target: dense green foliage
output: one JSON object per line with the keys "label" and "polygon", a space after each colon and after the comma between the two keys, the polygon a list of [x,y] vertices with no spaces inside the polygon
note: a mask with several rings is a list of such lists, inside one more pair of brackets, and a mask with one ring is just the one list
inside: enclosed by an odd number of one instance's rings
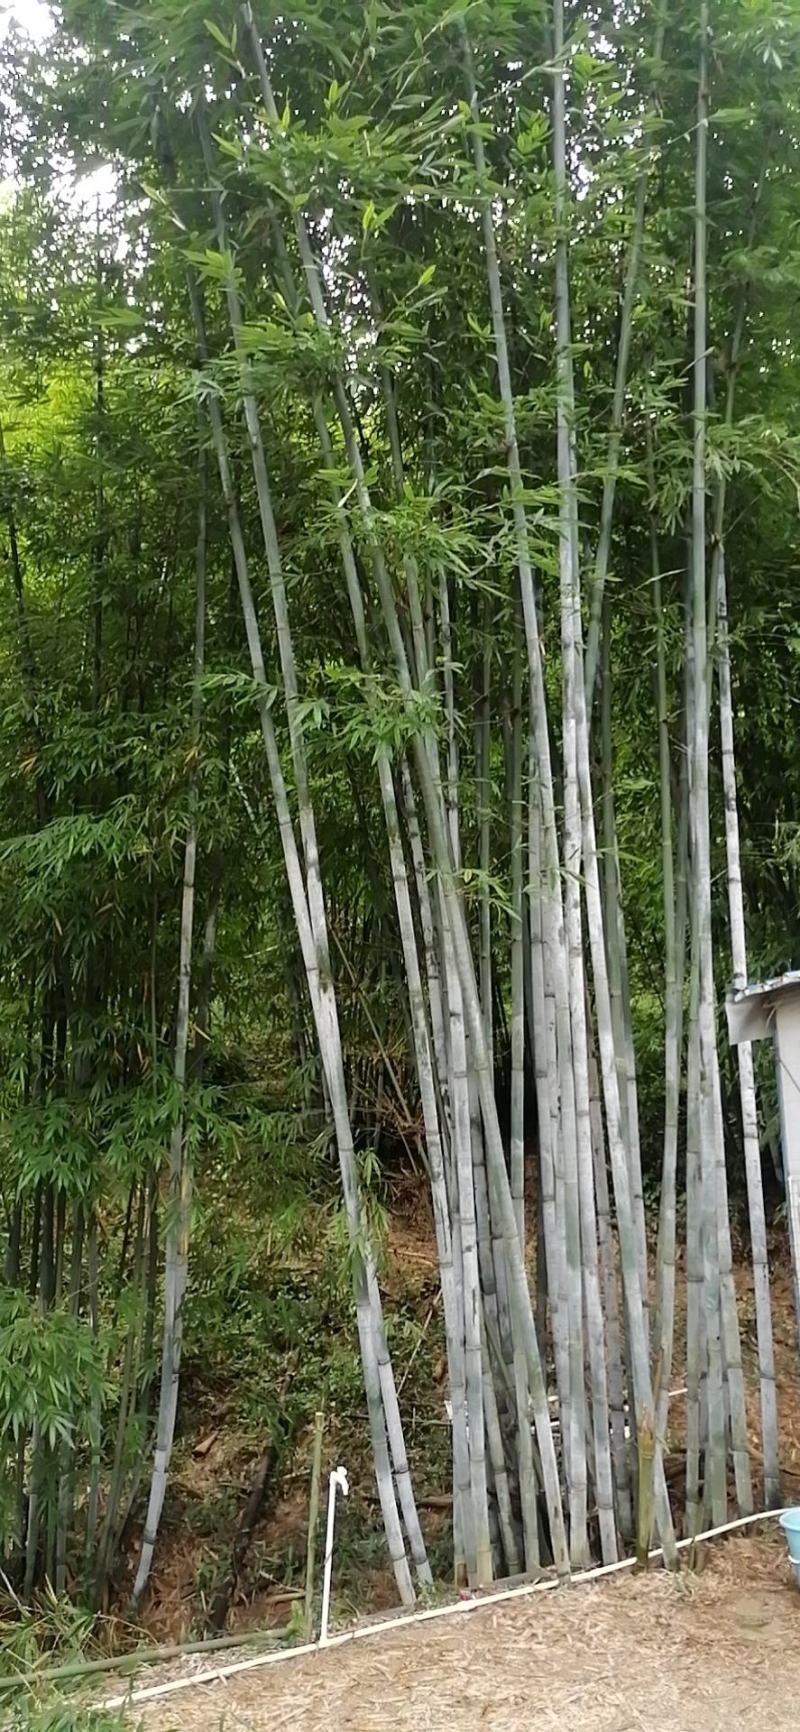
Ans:
{"label": "dense green foliage", "polygon": [[[441,761],[457,888],[477,962],[503,1132],[514,1137],[515,730],[527,705],[515,505],[522,504],[535,572],[560,824],[563,816],[559,572],[566,482],[556,463],[556,421],[564,406],[555,318],[556,254],[568,233],[573,408],[569,420],[588,633],[604,486],[617,477],[601,636],[605,731],[597,702],[590,747],[603,879],[618,849],[645,1195],[659,1197],[664,1119],[665,923],[655,676],[657,632],[664,629],[675,842],[691,739],[684,682],[693,442],[692,378],[698,6],[670,4],[658,53],[659,5],[570,4],[567,20],[567,200],[553,166],[551,16],[529,0],[482,0],[468,9],[467,74],[459,15],[438,0],[254,7],[278,104],[270,113],[240,6],[148,0],[137,8],[63,0],[44,51],[10,32],[3,47],[3,145],[15,169],[0,215],[0,549],[0,1157],[6,1276],[0,1295],[0,1514],[5,1568],[26,1598],[46,1580],[97,1605],[113,1590],[120,1541],[142,1523],[158,1398],[162,1309],[192,1214],[183,1369],[225,1370],[266,1429],[291,1431],[323,1398],[355,1401],[353,1360],[320,1365],[314,1334],[334,1320],[367,1254],[338,1198],[327,1072],[261,736],[272,725],[312,902],[317,843],[365,1240],[381,1246],[386,1172],[431,1159],[379,783],[382,764],[396,786],[416,932],[424,932],[424,884],[442,875],[433,849],[417,876],[402,775],[421,750]],[[718,0],[712,9],[708,178],[707,552],[712,571],[722,487],[742,851],[751,973],[771,973],[797,959],[800,772],[796,747],[799,358],[796,346],[800,15],[792,0]],[[731,975],[726,847],[716,713],[712,708],[710,775],[714,964],[719,995]],[[480,215],[489,208],[496,238],[523,490],[513,480]],[[277,585],[246,409],[257,404],[296,669],[294,694],[270,606]],[[187,835],[197,842],[186,1077],[175,1063]],[[249,660],[231,544],[231,498],[247,549],[266,666],[261,684]],[[639,185],[645,200],[617,456],[608,444]],[[745,1214],[737,1072],[719,1039],[729,1183]],[[525,1144],[538,1150],[532,997],[526,985]],[[760,1100],[766,1175],[773,1183],[774,1090],[765,1060]],[[348,545],[365,599],[365,653],[351,616],[343,563]],[[223,417],[232,497],[220,487],[212,410]],[[300,233],[305,220],[325,292],[320,320]],[[292,1288],[291,1255],[317,1263],[318,1291]],[[236,1299],[256,1260],[264,1286],[241,1318]],[[205,652],[197,661],[196,588],[203,565]],[[398,614],[400,651],[388,628],[379,560]],[[659,551],[663,614],[654,607],[653,538]],[[357,460],[338,408],[345,378]],[[469,64],[481,110],[469,114]]]}

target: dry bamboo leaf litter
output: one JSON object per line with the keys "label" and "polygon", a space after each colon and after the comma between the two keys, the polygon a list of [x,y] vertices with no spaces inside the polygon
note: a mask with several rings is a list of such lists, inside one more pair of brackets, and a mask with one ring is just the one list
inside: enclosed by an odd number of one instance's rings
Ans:
{"label": "dry bamboo leaf litter", "polygon": [[371,1643],[337,1650],[193,1691],[139,1711],[142,1732],[324,1732],[565,1732],[639,1732],[695,1732],[700,1724],[705,1732],[795,1732],[800,1687],[800,1595],[792,1585],[777,1537],[731,1539],[700,1574],[609,1579],[601,1584],[509,1604],[485,1617],[408,1628]]}

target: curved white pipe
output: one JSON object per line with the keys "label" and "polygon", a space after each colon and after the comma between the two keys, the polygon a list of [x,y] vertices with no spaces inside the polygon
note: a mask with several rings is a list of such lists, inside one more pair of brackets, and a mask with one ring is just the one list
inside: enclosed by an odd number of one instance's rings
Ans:
{"label": "curved white pipe", "polygon": [[340,1466],[330,1473],[329,1489],[321,1616],[318,1644],[320,1648],[328,1644],[328,1630],[334,1537],[336,1493],[339,1489],[344,1497],[349,1496],[349,1487],[346,1470]]}

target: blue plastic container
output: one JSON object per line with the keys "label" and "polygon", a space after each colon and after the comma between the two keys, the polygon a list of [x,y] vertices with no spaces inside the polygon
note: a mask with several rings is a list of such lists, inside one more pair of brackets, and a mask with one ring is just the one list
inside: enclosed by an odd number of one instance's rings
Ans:
{"label": "blue plastic container", "polygon": [[800,1586],[800,1506],[785,1511],[779,1518],[787,1543],[791,1564],[796,1580]]}

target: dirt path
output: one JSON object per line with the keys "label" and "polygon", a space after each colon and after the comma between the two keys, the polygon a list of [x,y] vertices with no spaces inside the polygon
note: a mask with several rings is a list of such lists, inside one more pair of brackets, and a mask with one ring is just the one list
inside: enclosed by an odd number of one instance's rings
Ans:
{"label": "dirt path", "polygon": [[601,1584],[513,1601],[459,1618],[438,1621],[187,1692],[140,1710],[143,1732],[357,1732],[524,1732],[693,1732],[794,1732],[800,1722],[800,1594],[791,1583],[778,1542],[763,1539],[732,1541],[716,1551],[703,1574],[672,1579],[663,1574],[638,1579],[627,1576]]}

